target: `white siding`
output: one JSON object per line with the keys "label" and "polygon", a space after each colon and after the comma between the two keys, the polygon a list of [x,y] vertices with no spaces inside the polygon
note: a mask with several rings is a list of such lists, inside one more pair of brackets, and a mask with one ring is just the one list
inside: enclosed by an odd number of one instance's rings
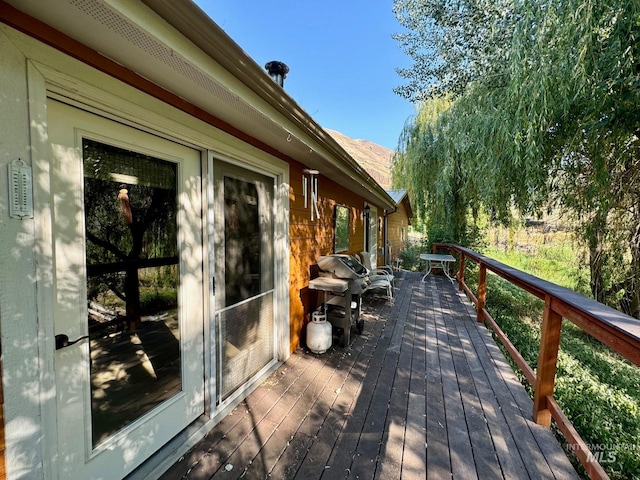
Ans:
{"label": "white siding", "polygon": [[18,158],[31,165],[31,159],[26,60],[0,29],[0,84],[2,88],[0,95],[2,118],[12,120],[3,122],[0,134],[0,207],[0,324],[2,337],[5,431],[7,448],[6,461],[8,478],[42,478],[42,452],[43,438],[40,417],[41,410],[40,399],[44,393],[41,389],[37,312],[36,307],[36,270],[35,219],[18,220],[9,217],[7,188],[8,163]]}

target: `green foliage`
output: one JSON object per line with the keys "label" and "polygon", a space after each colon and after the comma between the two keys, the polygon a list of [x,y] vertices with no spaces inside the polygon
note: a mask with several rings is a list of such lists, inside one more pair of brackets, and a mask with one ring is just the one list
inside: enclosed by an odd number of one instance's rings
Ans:
{"label": "green foliage", "polygon": [[589,295],[588,287],[586,288],[582,273],[584,269],[580,268],[581,260],[577,255],[575,248],[569,244],[549,244],[538,247],[536,251],[527,253],[516,250],[505,251],[493,246],[487,246],[482,250],[484,255],[519,269],[533,274],[551,282],[579,292],[585,295]]}
{"label": "green foliage", "polygon": [[477,230],[469,220],[476,217],[479,204],[473,191],[473,178],[463,166],[463,158],[455,153],[450,155],[447,151],[448,145],[437,141],[437,139],[446,137],[447,133],[441,129],[448,127],[441,122],[442,117],[451,107],[451,101],[445,98],[428,100],[420,111],[412,124],[406,126],[401,139],[404,149],[397,153],[392,164],[392,172],[397,187],[407,188],[417,215],[425,224],[428,236],[432,242],[448,242],[466,245],[471,245],[476,237]]}
{"label": "green foliage", "polygon": [[448,93],[460,94],[470,82],[479,77],[492,77],[499,81],[500,66],[505,55],[504,51],[509,42],[514,21],[512,0],[460,0],[452,2],[445,0],[394,0],[393,11],[399,22],[407,30],[394,36],[401,48],[415,62],[411,68],[398,70],[398,74],[410,82],[395,89],[396,93],[413,101],[423,101],[428,98],[441,96]]}
{"label": "green foliage", "polygon": [[402,268],[409,271],[417,271],[424,267],[424,262],[420,262],[419,257],[421,253],[429,252],[430,248],[427,244],[426,239],[422,238],[420,242],[416,243],[409,243],[399,252],[398,256],[400,260]]}
{"label": "green foliage", "polygon": [[575,218],[576,231],[587,246],[591,271],[590,287],[594,297],[640,318],[640,111],[637,107],[640,100],[640,0],[571,0],[560,2],[518,1],[514,2],[395,0],[393,9],[408,33],[397,36],[401,46],[417,61],[413,69],[399,73],[413,82],[399,93],[422,102],[420,112],[405,128],[394,176],[409,192],[417,213],[439,227],[450,227],[453,239],[463,239],[469,217],[484,208],[492,219],[508,224],[513,206],[523,214],[537,213],[553,203]]}
{"label": "green foliage", "polygon": [[150,315],[159,312],[166,311],[177,308],[178,304],[177,297],[177,290],[171,288],[159,290],[157,289],[152,290],[142,289],[140,294],[141,312],[144,315]]}

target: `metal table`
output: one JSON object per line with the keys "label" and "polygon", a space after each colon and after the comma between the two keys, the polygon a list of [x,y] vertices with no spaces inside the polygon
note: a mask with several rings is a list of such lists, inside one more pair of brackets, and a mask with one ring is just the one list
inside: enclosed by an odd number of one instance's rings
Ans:
{"label": "metal table", "polygon": [[431,272],[433,268],[438,268],[442,269],[445,275],[453,282],[455,280],[450,276],[449,269],[449,265],[455,261],[455,259],[452,255],[448,254],[430,254],[422,253],[419,258],[426,261],[426,271],[421,281],[424,282],[426,278]]}

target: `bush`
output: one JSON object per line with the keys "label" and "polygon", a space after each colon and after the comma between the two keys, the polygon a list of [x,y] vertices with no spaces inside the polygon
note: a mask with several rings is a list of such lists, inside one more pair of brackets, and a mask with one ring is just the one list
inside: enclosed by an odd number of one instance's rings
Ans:
{"label": "bush", "polygon": [[145,289],[140,292],[140,305],[142,315],[152,315],[160,312],[177,308],[177,291],[174,289]]}
{"label": "bush", "polygon": [[418,242],[408,243],[403,250],[398,253],[402,268],[409,271],[419,271],[421,268],[421,263],[419,257],[420,254],[430,251],[430,248],[423,239]]}

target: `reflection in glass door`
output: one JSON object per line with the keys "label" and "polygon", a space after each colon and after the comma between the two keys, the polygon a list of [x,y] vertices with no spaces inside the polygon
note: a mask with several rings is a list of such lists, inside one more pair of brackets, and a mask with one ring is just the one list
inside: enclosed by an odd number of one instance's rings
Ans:
{"label": "reflection in glass door", "polygon": [[177,229],[177,164],[85,139],[83,143],[84,195],[86,239],[88,325],[91,366],[91,412],[92,438],[94,446],[181,390],[180,335],[178,325],[178,293],[179,283]]}
{"label": "reflection in glass door", "polygon": [[225,254],[218,256],[215,267],[217,278],[224,279],[224,283],[218,281],[216,287],[216,341],[218,353],[218,400],[222,401],[275,358],[274,292],[273,263],[274,254],[273,215],[273,179],[268,177],[227,165],[220,164],[216,170],[215,184],[216,192],[216,250]]}

